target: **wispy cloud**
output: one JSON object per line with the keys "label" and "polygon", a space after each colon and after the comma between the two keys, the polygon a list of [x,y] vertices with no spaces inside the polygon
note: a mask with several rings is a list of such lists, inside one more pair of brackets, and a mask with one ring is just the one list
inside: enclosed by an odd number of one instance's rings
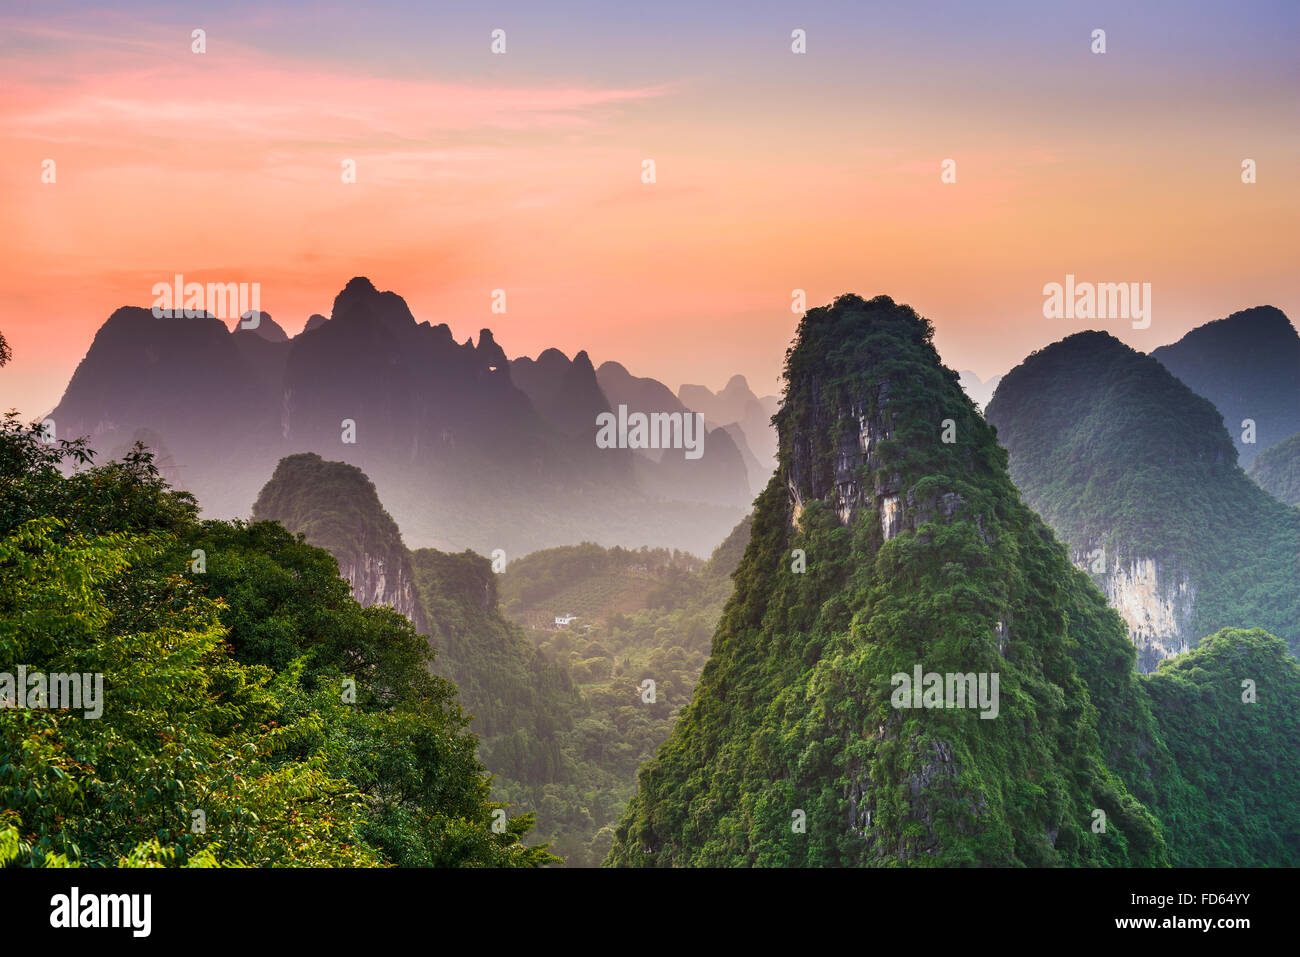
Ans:
{"label": "wispy cloud", "polygon": [[[0,67],[0,117],[8,138],[68,143],[156,148],[161,142],[255,142],[261,150],[287,145],[333,147],[353,143],[373,145],[377,139],[421,144],[447,132],[557,130],[585,127],[608,116],[611,110],[667,95],[671,85],[613,88],[585,83],[514,85],[416,80],[322,68],[320,64],[275,58],[253,48],[223,44],[220,52],[192,53],[184,34],[125,36],[10,22]],[[75,74],[65,70],[68,63],[77,64]]]}

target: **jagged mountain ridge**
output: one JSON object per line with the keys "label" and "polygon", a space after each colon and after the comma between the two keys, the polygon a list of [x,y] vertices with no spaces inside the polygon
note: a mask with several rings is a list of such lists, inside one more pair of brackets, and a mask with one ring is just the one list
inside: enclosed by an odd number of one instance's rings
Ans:
{"label": "jagged mountain ridge", "polygon": [[[751,497],[743,463],[729,436],[716,437],[685,477],[644,489],[626,450],[597,448],[578,427],[569,398],[566,421],[552,407],[542,416],[528,395],[512,382],[510,363],[488,329],[474,341],[456,342],[448,325],[417,322],[401,297],[358,276],[337,295],[328,320],[314,317],[300,335],[279,342],[268,314],[261,314],[261,329],[229,329],[215,318],[156,318],[146,309],[123,307],[102,326],[52,415],[60,437],[88,436],[100,452],[117,447],[140,429],[148,429],[171,451],[180,479],[213,518],[247,515],[265,477],[286,454],[308,451],[349,462],[366,471],[412,544],[520,553],[581,538],[611,544],[680,547],[705,555],[734,525]],[[590,375],[575,374],[576,399],[593,402],[598,389]],[[713,477],[710,482],[693,482],[701,471]]]}
{"label": "jagged mountain ridge", "polygon": [[269,342],[287,342],[290,338],[282,327],[272,319],[270,314],[262,311],[254,312],[250,311],[231,325],[231,333],[244,333],[256,335]]}
{"label": "jagged mountain ridge", "polygon": [[536,360],[521,356],[510,361],[511,379],[529,397],[540,415],[565,434],[583,437],[594,445],[597,415],[610,411],[610,403],[600,388],[594,368],[586,352],[581,350],[571,361],[562,351],[552,348],[542,352]]}
{"label": "jagged mountain ridge", "polygon": [[[628,413],[665,412],[689,416],[690,410],[662,406],[661,397],[653,397],[649,404],[642,404],[647,394],[654,396],[653,389],[627,389],[621,381],[614,381],[616,399],[608,398],[586,353],[581,351],[570,361],[561,350],[547,349],[534,360],[524,356],[510,361],[512,380],[530,397],[541,416],[557,429],[572,436],[588,450],[596,445],[598,415],[626,406]],[[715,427],[704,436],[705,454],[698,459],[688,459],[685,449],[601,449],[601,458],[618,462],[622,468],[635,475],[636,486],[652,497],[670,501],[687,499],[729,507],[747,507],[753,497],[753,474],[747,461],[743,438]],[[606,363],[611,370],[624,368],[615,363]]]}
{"label": "jagged mountain ridge", "polygon": [[751,389],[744,375],[736,375],[716,394],[703,385],[683,384],[676,395],[683,404],[695,411],[702,412],[711,425],[725,426],[733,424],[740,429],[761,470],[764,474],[758,488],[765,484],[776,464],[777,435],[771,419],[779,404],[777,396],[758,397]]}
{"label": "jagged mountain ridge", "polygon": [[631,374],[623,364],[611,360],[602,363],[596,372],[599,384],[612,405],[625,404],[630,408],[657,411],[683,413],[690,411],[663,383],[649,377],[638,377]]}
{"label": "jagged mountain ridge", "polygon": [[170,450],[183,487],[199,496],[210,516],[246,514],[262,482],[279,459],[278,402],[260,370],[245,357],[250,352],[274,354],[280,347],[253,334],[233,334],[214,317],[159,318],[146,308],[121,307],[100,327],[51,416],[60,439],[88,436],[102,457],[144,428]]}
{"label": "jagged mountain ridge", "polygon": [[[754,494],[753,481],[757,471],[747,462],[753,455],[743,438],[715,423],[708,423],[707,416],[705,445],[710,451],[711,461],[688,459],[681,451],[639,450],[634,459],[639,484],[650,494],[667,499],[680,495],[683,488],[692,488],[701,500],[723,506],[747,508]],[[620,362],[606,361],[596,371],[598,382],[611,407],[626,406],[628,410],[677,416],[687,416],[699,411],[686,406],[662,383],[652,378],[634,376]],[[744,493],[736,491],[743,485]]]}

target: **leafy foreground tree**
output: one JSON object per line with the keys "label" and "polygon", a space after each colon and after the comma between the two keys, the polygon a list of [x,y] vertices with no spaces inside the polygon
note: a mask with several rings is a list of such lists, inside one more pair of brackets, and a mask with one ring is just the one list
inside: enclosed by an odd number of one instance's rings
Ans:
{"label": "leafy foreground tree", "polygon": [[450,683],[429,673],[433,653],[405,619],[386,609],[360,609],[328,554],[295,540],[276,524],[199,523],[193,498],[166,488],[143,449],[116,463],[94,467],[81,441],[50,444],[10,413],[0,430],[0,672],[103,675],[102,716],[75,708],[0,708],[0,863],[63,866],[537,866],[557,860],[542,847],[524,845],[533,815],[515,815],[489,800],[489,782]]}

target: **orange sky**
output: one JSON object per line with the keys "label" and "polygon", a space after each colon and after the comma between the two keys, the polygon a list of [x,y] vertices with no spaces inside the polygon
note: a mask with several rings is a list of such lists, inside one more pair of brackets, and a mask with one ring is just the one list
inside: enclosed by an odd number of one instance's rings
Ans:
{"label": "orange sky", "polygon": [[[1204,36],[1188,33],[1186,52],[1153,25],[1111,18],[1111,53],[1089,54],[1087,21],[1044,26],[1027,49],[972,50],[946,43],[910,51],[883,44],[889,72],[845,59],[833,24],[811,32],[807,56],[789,53],[788,15],[773,17],[771,45],[759,48],[746,31],[722,56],[663,34],[638,35],[633,49],[542,59],[515,30],[511,54],[491,56],[485,26],[442,67],[379,55],[409,42],[400,32],[379,34],[365,56],[311,51],[311,43],[276,44],[293,19],[259,29],[210,29],[207,54],[190,52],[190,17],[171,22],[79,10],[76,16],[0,19],[0,242],[0,327],[16,356],[0,374],[0,403],[34,417],[53,407],[100,324],[120,304],[151,305],[151,286],[182,272],[188,281],[259,281],[263,306],[292,336],[356,274],[405,296],[417,319],[448,323],[462,341],[488,325],[511,357],[554,347],[623,362],[636,374],[718,387],[739,371],[759,393],[773,392],[794,323],[790,291],[800,287],[814,306],[842,292],[887,293],[933,319],[944,361],[985,377],[1004,372],[1032,350],[1087,326],[1106,328],[1143,351],[1176,339],[1193,326],[1258,303],[1300,314],[1295,235],[1300,199],[1295,70],[1228,50],[1216,61]],[[1152,326],[1043,319],[1043,284],[1078,279],[1152,283]],[[1244,157],[1257,160],[1258,183],[1240,183]],[[494,288],[506,289],[508,313],[490,313]],[[957,183],[940,183],[940,162],[957,161]],[[898,21],[898,38],[925,36],[923,25]],[[341,160],[356,160],[357,183],[341,182]],[[657,183],[640,182],[644,158],[656,161]],[[1137,38],[1159,36],[1162,45],[1136,56]],[[56,160],[56,183],[41,183],[43,159]],[[592,31],[617,36],[617,23],[596,23]]]}

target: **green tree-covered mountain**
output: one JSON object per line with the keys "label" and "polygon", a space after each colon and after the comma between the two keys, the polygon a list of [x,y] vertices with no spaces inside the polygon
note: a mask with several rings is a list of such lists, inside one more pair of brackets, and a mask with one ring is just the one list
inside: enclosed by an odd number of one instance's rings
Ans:
{"label": "green tree-covered mountain", "polygon": [[[1257,306],[1195,328],[1177,342],[1153,350],[1151,355],[1197,394],[1211,401],[1222,415],[1243,468],[1249,468],[1257,454],[1300,430],[1300,336],[1282,311],[1272,306]],[[1247,418],[1254,423],[1253,437],[1245,425]]]}
{"label": "green tree-covered mountain", "polygon": [[[646,764],[608,860],[615,865],[1160,864],[1168,860],[1159,824],[1106,764],[1105,751],[1134,734],[1155,735],[1131,676],[1132,654],[1119,621],[1088,590],[1047,527],[1020,502],[994,434],[933,350],[931,324],[888,298],[842,297],[805,315],[787,357],[778,471],[757,502],[750,542],[693,700],[655,759]],[[916,670],[998,678],[997,708],[903,708],[895,675],[912,676]],[[1130,691],[1129,711],[1102,730],[1085,681],[1107,679]],[[1086,659],[1077,665],[1074,652],[1087,640]],[[1105,834],[1092,829],[1104,813]]]}
{"label": "green tree-covered mountain", "polygon": [[1239,469],[1232,440],[1217,409],[1176,378],[1156,359],[1140,354],[1104,332],[1075,334],[1030,356],[1003,379],[986,412],[1009,456],[1012,476],[1026,503],[1043,517],[1070,548],[1073,562],[1088,570],[1127,623],[1144,672],[1153,669],[1157,661],[1191,647],[1198,638],[1226,627],[1260,627],[1300,647],[1300,590],[1296,586],[1300,547],[1300,513],[1271,498]]}
{"label": "green tree-covered mountain", "polygon": [[[1005,453],[932,350],[928,323],[889,300],[846,297],[806,316],[788,359],[779,471],[746,521],[704,562],[682,553],[572,546],[515,560],[503,577],[480,555],[407,550],[365,474],[345,464],[295,455],[268,485],[265,506],[370,570],[409,569],[419,628],[385,604],[383,586],[358,603],[334,556],[272,522],[200,522],[193,497],[168,489],[147,450],[92,468],[82,442],[53,443],[9,416],[0,432],[0,659],[38,671],[104,674],[103,716],[91,720],[75,710],[0,707],[0,864],[538,866],[554,859],[534,842],[552,837],[569,863],[662,864],[1049,864],[1300,865],[1300,671],[1282,641],[1259,629],[1225,628],[1148,675],[1137,674],[1123,621],[1009,485]],[[987,709],[901,708],[893,680],[909,667],[999,676],[996,718]],[[695,687],[709,632],[725,603],[708,664]],[[560,611],[581,615],[565,629],[540,626]],[[615,829],[637,763],[637,794]],[[656,680],[658,700],[644,699],[644,678]],[[475,702],[474,727],[456,700]]]}
{"label": "green tree-covered mountain", "polygon": [[1281,442],[1261,452],[1255,459],[1248,474],[1254,481],[1280,501],[1293,506],[1300,505],[1300,431]]}
{"label": "green tree-covered mountain", "polygon": [[279,521],[292,535],[302,534],[309,543],[329,551],[339,563],[340,574],[351,584],[354,597],[364,606],[387,605],[407,617],[422,631],[425,627],[416,601],[411,561],[396,524],[381,504],[373,484],[359,468],[342,462],[327,462],[315,453],[302,453],[282,459],[252,506],[253,521]]}

